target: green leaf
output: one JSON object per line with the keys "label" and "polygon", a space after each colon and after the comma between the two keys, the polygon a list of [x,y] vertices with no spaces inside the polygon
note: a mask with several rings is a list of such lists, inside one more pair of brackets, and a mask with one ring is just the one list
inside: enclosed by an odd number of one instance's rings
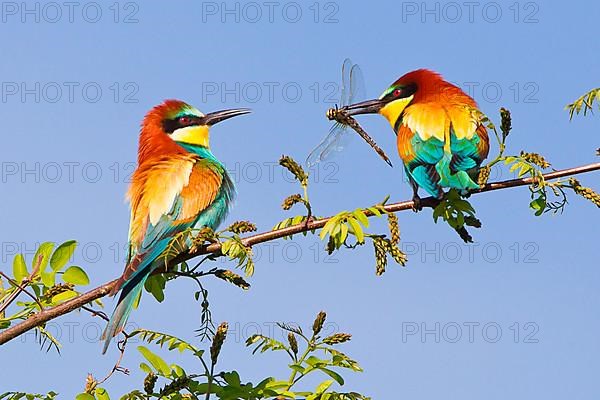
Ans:
{"label": "green leaf", "polygon": [[62,277],[63,281],[67,283],[71,283],[75,285],[87,285],[90,283],[89,278],[85,271],[81,268],[77,266],[71,266],[63,273]]}
{"label": "green leaf", "polygon": [[150,362],[153,367],[163,376],[169,376],[170,372],[170,369],[167,363],[160,357],[145,347],[143,346],[138,346],[137,348],[139,352],[143,355],[146,360]]}
{"label": "green leaf", "polygon": [[50,265],[53,270],[57,271],[64,267],[71,257],[78,243],[74,240],[70,240],[63,243],[55,250],[50,259]]}
{"label": "green leaf", "polygon": [[335,380],[339,385],[344,385],[344,380],[341,375],[334,371],[323,367],[318,367],[318,369],[325,373]]}
{"label": "green leaf", "polygon": [[91,394],[87,393],[79,393],[75,398],[75,400],[97,400]]}
{"label": "green leaf", "polygon": [[141,370],[147,374],[152,373],[153,371],[148,364],[147,364],[143,362],[139,366]]}
{"label": "green leaf", "polygon": [[171,364],[170,366],[172,373],[171,371],[171,375],[173,378],[177,378],[181,377],[186,376],[186,374],[182,367],[176,364]]}
{"label": "green leaf", "polygon": [[361,209],[357,209],[352,213],[364,227],[369,227],[369,221],[367,217]]}
{"label": "green leaf", "polygon": [[333,217],[331,219],[327,221],[327,222],[322,229],[319,236],[321,240],[325,238],[330,231],[336,226],[337,222],[337,218]]}
{"label": "green leaf", "polygon": [[543,213],[546,207],[546,201],[544,197],[543,196],[539,196],[539,197],[530,202],[530,208],[532,208],[535,212],[535,216],[541,216]]}
{"label": "green leaf", "polygon": [[42,272],[40,276],[41,276],[42,283],[47,287],[51,287],[55,285],[55,278],[56,272],[51,270],[51,271],[46,272]]}
{"label": "green leaf", "polygon": [[367,209],[375,215],[375,216],[380,217],[382,215],[380,210],[376,207],[370,207]]}
{"label": "green leaf", "polygon": [[162,302],[164,299],[164,290],[166,281],[163,275],[151,275],[146,281],[144,286],[147,291],[153,295],[158,302]]}
{"label": "green leaf", "polygon": [[238,387],[242,384],[241,383],[240,377],[237,371],[233,371],[231,372],[227,372],[222,375],[224,379],[230,386],[234,386]]}
{"label": "green leaf", "polygon": [[38,248],[32,262],[33,266],[39,265],[39,269],[42,273],[44,271],[47,265],[52,251],[54,247],[54,243],[50,242],[44,242]]}
{"label": "green leaf", "polygon": [[272,380],[266,384],[266,388],[275,390],[285,388],[289,385],[289,382],[287,381],[280,381]]}
{"label": "green leaf", "polygon": [[17,254],[13,260],[13,275],[16,282],[20,283],[29,275],[26,264],[24,258],[23,254]]}
{"label": "green leaf", "polygon": [[310,356],[304,361],[309,365],[315,367],[319,367],[323,365],[327,365],[328,363],[328,361],[327,360],[319,359],[318,357],[314,356]]}
{"label": "green leaf", "polygon": [[357,242],[362,243],[364,243],[364,234],[363,230],[359,224],[354,218],[350,218],[348,221],[350,225],[352,228],[354,235],[356,236]]}
{"label": "green leaf", "polygon": [[509,172],[512,173],[518,168],[519,168],[520,164],[521,163],[516,163],[514,164],[510,167]]}
{"label": "green leaf", "polygon": [[340,247],[342,243],[344,243],[347,237],[349,229],[347,224],[344,223],[340,225],[340,235],[339,239]]}
{"label": "green leaf", "polygon": [[54,296],[53,296],[51,301],[53,304],[57,304],[77,296],[77,292],[70,290],[66,291],[58,294]]}
{"label": "green leaf", "polygon": [[321,394],[325,392],[333,383],[333,380],[327,380],[319,384],[315,390],[315,394]]}
{"label": "green leaf", "polygon": [[305,368],[303,367],[299,364],[292,364],[288,366],[290,367],[289,368],[301,374],[302,374],[305,372]]}
{"label": "green leaf", "polygon": [[95,395],[97,400],[110,400],[110,396],[109,396],[107,391],[103,388],[98,387],[95,391]]}

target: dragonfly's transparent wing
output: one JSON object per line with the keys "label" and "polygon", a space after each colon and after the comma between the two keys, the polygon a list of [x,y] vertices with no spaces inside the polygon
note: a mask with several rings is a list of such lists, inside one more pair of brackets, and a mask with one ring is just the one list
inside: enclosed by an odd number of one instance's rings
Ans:
{"label": "dragonfly's transparent wing", "polygon": [[347,144],[348,139],[352,136],[347,134],[347,130],[345,125],[336,122],[331,128],[328,134],[318,146],[313,149],[307,158],[306,163],[309,168],[320,162],[328,159],[336,152],[342,151]]}
{"label": "dragonfly's transparent wing", "polygon": [[343,63],[342,68],[342,77],[340,91],[340,106],[344,106],[349,104],[350,98],[350,75],[352,68],[352,61],[348,58],[346,58]]}
{"label": "dragonfly's transparent wing", "polygon": [[349,130],[347,126],[342,124],[338,122],[332,128],[335,132],[335,138],[324,150],[321,154],[320,160],[323,161],[330,159],[334,152],[340,152],[346,148],[349,142],[353,135],[349,134]]}
{"label": "dragonfly's transparent wing", "polygon": [[[309,168],[320,162],[328,159],[336,152],[342,151],[347,145],[349,141],[353,136],[345,125],[338,122],[333,125],[328,134],[318,146],[313,149],[307,158],[306,163]],[[346,58],[343,63],[342,68],[342,79],[340,89],[340,106],[347,105],[357,97],[354,92],[358,91],[361,96],[361,89],[364,93],[364,81],[362,77],[362,73],[358,65],[354,65],[350,59]]]}
{"label": "dragonfly's transparent wing", "polygon": [[350,105],[358,100],[362,100],[365,96],[365,87],[363,74],[361,69],[358,64],[354,64],[350,69],[349,82],[349,95],[348,99]]}

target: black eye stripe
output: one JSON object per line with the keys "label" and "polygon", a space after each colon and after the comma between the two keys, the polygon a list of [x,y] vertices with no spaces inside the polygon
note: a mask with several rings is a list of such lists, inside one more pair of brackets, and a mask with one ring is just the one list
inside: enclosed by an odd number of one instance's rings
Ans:
{"label": "black eye stripe", "polygon": [[199,116],[185,115],[172,119],[167,119],[162,121],[163,129],[166,133],[170,134],[174,132],[175,130],[189,126],[194,126],[202,124],[202,120]]}
{"label": "black eye stripe", "polygon": [[402,96],[404,97],[408,97],[414,94],[417,90],[417,85],[415,84],[409,84],[403,88],[403,91]]}
{"label": "black eye stripe", "polygon": [[[417,91],[417,87],[416,84],[408,84],[410,85],[396,87],[396,88],[387,95],[385,97],[386,100],[392,100],[400,98],[404,98],[408,97],[412,95]],[[399,93],[397,92],[400,91]]]}

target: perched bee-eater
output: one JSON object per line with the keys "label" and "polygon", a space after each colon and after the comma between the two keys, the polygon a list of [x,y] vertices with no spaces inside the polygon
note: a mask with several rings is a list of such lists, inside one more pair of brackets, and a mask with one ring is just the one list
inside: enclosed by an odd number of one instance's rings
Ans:
{"label": "perched bee-eater", "polygon": [[476,181],[477,169],[489,153],[489,141],[486,129],[479,121],[476,102],[460,88],[446,81],[437,73],[423,68],[406,74],[393,83],[378,99],[361,102],[345,107],[348,115],[379,113],[388,120],[397,136],[397,148],[413,189],[415,204],[419,207],[418,187],[422,187],[431,195],[439,199],[443,196],[443,188],[454,188],[465,191],[479,187]]}
{"label": "perched bee-eater", "polygon": [[209,128],[216,123],[232,117],[248,113],[248,109],[233,109],[204,114],[192,106],[178,100],[169,100],[155,107],[146,115],[142,123],[139,140],[138,161],[127,195],[131,205],[128,260],[123,274],[113,289],[111,294],[121,293],[116,307],[102,337],[105,341],[103,353],[107,350],[110,340],[122,330],[136,300],[140,294],[146,280],[153,271],[165,265],[164,257],[160,257],[174,237],[188,228],[197,227],[217,228],[227,214],[235,193],[234,185],[223,165],[212,153],[209,147]]}

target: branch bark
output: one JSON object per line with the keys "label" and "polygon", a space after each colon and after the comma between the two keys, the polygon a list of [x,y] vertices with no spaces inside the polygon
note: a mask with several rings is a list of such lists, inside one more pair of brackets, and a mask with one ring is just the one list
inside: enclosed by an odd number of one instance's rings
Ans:
{"label": "branch bark", "polygon": [[[115,279],[50,309],[43,310],[20,323],[11,327],[0,333],[0,345],[4,344],[26,332],[55,318],[80,308],[93,301],[107,295],[116,283]],[[242,240],[243,244],[250,247],[258,244],[292,235],[322,228],[331,217],[317,219],[280,229],[256,234],[247,237]],[[566,169],[544,174],[544,178],[548,180],[600,170],[600,163],[593,163],[583,166]],[[530,178],[523,178],[490,183],[473,193],[481,193],[531,184],[534,180]],[[201,255],[220,252],[220,244],[214,243],[194,251],[183,252],[173,259],[170,265],[175,265]],[[413,209],[413,200],[384,205],[384,209],[389,212],[396,212]],[[421,200],[421,206],[426,207],[434,207],[437,203],[435,198],[428,197]],[[374,216],[367,212],[368,217]]]}

